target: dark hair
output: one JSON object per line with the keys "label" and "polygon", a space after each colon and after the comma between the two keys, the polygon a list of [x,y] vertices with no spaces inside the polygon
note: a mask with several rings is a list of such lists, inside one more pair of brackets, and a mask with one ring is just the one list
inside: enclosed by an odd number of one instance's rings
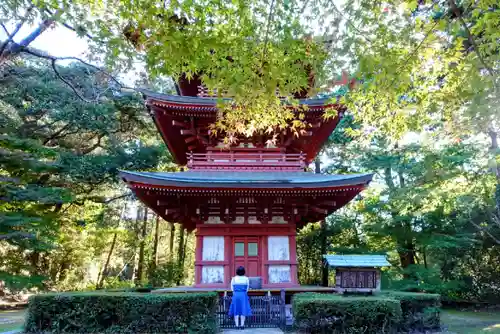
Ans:
{"label": "dark hair", "polygon": [[245,274],[245,268],[243,266],[239,266],[241,267],[238,267],[236,271],[236,275],[240,276],[244,276]]}

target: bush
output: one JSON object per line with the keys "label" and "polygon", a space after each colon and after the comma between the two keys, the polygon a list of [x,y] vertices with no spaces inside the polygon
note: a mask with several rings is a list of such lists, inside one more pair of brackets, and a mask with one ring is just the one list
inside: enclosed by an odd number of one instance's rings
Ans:
{"label": "bush", "polygon": [[393,291],[383,291],[378,294],[378,296],[392,298],[400,301],[403,319],[399,327],[404,330],[415,329],[421,330],[438,328],[440,325],[440,295],[436,294],[417,293]]}
{"label": "bush", "polygon": [[296,328],[301,332],[314,333],[391,333],[395,332],[401,319],[401,310],[400,301],[388,298],[372,297],[346,297],[337,295],[308,293],[309,294],[299,294],[294,297],[292,302]]}
{"label": "bush", "polygon": [[217,325],[216,320],[217,293],[181,294],[147,294],[133,293],[83,292],[77,293],[49,294],[32,296],[29,301],[25,331],[29,333],[47,331],[57,333],[65,332],[82,333],[150,333],[155,332],[178,333],[215,333]]}

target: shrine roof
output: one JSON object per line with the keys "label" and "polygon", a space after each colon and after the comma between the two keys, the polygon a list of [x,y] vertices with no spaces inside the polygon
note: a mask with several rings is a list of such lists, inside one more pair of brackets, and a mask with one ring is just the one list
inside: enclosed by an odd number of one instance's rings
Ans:
{"label": "shrine roof", "polygon": [[[181,105],[191,105],[210,107],[216,108],[218,101],[231,101],[231,98],[222,98],[222,99],[211,97],[200,97],[186,96],[172,95],[160,93],[152,91],[145,89],[138,90],[144,95],[146,99],[151,99],[159,101]],[[331,98],[311,98],[309,99],[300,99],[299,102],[300,105],[306,105],[310,107],[322,107],[331,104]]]}
{"label": "shrine roof", "polygon": [[162,186],[176,186],[208,188],[266,188],[270,187],[275,188],[296,188],[337,187],[356,185],[366,185],[371,181],[373,174],[353,174],[345,175],[317,174],[309,172],[247,172],[225,171],[208,171],[198,172],[194,171],[180,172],[142,172],[120,171],[120,175],[128,182],[133,182],[151,185]]}
{"label": "shrine roof", "polygon": [[324,255],[324,257],[330,267],[381,267],[392,266],[387,260],[385,255]]}

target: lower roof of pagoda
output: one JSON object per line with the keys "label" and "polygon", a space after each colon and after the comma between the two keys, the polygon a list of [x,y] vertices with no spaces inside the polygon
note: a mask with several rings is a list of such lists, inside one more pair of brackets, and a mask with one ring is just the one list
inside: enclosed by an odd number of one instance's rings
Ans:
{"label": "lower roof of pagoda", "polygon": [[[218,102],[231,99],[220,99],[208,97],[199,97],[179,96],[157,93],[147,90],[141,90],[156,125],[164,141],[167,145],[175,161],[179,164],[183,165],[187,164],[187,153],[207,153],[207,147],[218,145],[223,138],[224,134],[220,134],[217,138],[209,134],[209,126],[217,121],[218,109]],[[330,99],[299,99],[299,106],[307,106],[304,119],[307,127],[299,134],[286,130],[274,138],[274,133],[257,135],[249,139],[256,145],[265,150],[269,139],[275,140],[275,146],[283,149],[285,153],[304,153],[306,162],[309,163],[313,161],[324,143],[336,127],[345,109],[342,104],[330,103]],[[325,109],[334,109],[338,111],[337,117],[324,118]],[[290,108],[297,109],[297,107],[290,104]],[[249,138],[240,138],[245,140]]]}
{"label": "lower roof of pagoda", "polygon": [[247,189],[266,189],[273,190],[286,188],[287,189],[309,189],[335,187],[343,187],[357,185],[361,185],[365,186],[372,180],[372,174],[349,174],[343,175],[323,174],[319,174],[308,172],[285,172],[221,171],[208,171],[198,172],[194,171],[180,172],[143,172],[121,171],[120,174],[124,181],[131,185],[141,187],[149,188],[164,187],[187,188],[197,188],[213,191],[217,189],[225,189],[229,188],[242,190]]}
{"label": "lower roof of pagoda", "polygon": [[301,227],[310,222],[317,222],[345,205],[364,189],[372,179],[372,174],[340,175],[327,175],[304,172],[227,172],[223,171],[203,172],[192,171],[167,173],[155,172],[140,172],[120,171],[121,176],[138,198],[166,221],[182,223],[187,230],[193,230],[200,224],[205,224],[214,218],[226,227],[231,226],[242,218],[246,221],[254,218],[263,224],[272,224],[275,217],[282,217],[285,222]]}

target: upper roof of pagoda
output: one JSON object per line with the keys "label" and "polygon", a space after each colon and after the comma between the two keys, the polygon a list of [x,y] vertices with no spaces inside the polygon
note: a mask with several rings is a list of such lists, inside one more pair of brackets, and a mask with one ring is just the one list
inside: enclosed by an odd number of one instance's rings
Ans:
{"label": "upper roof of pagoda", "polygon": [[[216,121],[218,99],[209,97],[175,96],[142,90],[148,108],[151,112],[156,125],[176,162],[183,165],[188,163],[187,153],[203,154],[215,148],[223,150],[219,143],[223,140],[224,133],[217,137],[209,135],[209,126]],[[303,106],[307,106],[305,116],[306,129],[298,136],[290,130],[285,130],[278,135],[274,147],[266,146],[267,142],[273,135],[259,134],[249,138],[239,138],[238,146],[232,147],[228,150],[240,150],[245,142],[244,149],[255,152],[279,152],[289,154],[303,154],[305,164],[313,161],[324,143],[333,131],[341,118],[345,109],[343,105],[329,103],[330,99],[301,99],[298,103]],[[323,112],[330,108],[338,111],[337,116],[326,119]]]}

